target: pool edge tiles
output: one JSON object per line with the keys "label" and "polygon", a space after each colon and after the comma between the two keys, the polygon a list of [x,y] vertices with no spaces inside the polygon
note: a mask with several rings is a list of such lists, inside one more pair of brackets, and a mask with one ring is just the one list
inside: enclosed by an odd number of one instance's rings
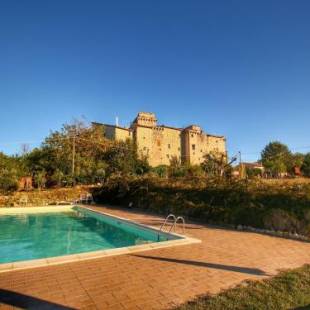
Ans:
{"label": "pool edge tiles", "polygon": [[75,205],[56,205],[54,206],[33,207],[1,207],[0,210],[0,216],[3,215],[8,215],[27,214],[48,213],[67,212],[71,212],[74,206]]}
{"label": "pool edge tiles", "polygon": [[[67,255],[36,259],[5,263],[0,263],[0,273],[34,268],[39,267],[43,267],[62,264],[107,257],[146,251],[175,246],[185,245],[189,244],[200,243],[201,240],[174,233],[163,233],[165,234],[176,237],[176,239],[172,239],[160,242],[153,242],[145,244],[109,249],[93,251]],[[73,211],[74,205],[68,206],[38,207],[12,208],[6,208],[4,209],[9,209],[9,213],[0,212],[0,216],[7,214],[34,213],[59,212]],[[136,225],[142,228],[154,231],[159,232],[158,228],[146,225],[124,218],[107,213],[94,210],[90,208],[79,205],[76,207],[79,207],[88,210],[99,215],[108,216],[112,218],[121,220],[133,225]],[[19,212],[13,212],[17,210],[18,208]]]}

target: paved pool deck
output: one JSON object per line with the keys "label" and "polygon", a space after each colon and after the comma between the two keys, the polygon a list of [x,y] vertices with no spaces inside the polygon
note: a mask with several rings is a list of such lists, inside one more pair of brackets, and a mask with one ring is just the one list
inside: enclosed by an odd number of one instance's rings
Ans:
{"label": "paved pool deck", "polygon": [[[222,229],[195,224],[186,224],[186,236],[201,239],[201,243],[190,244],[151,250],[136,253],[105,257],[88,260],[0,273],[0,309],[28,308],[37,309],[167,309],[206,293],[214,294],[233,286],[247,279],[262,279],[276,274],[282,269],[295,268],[310,262],[310,243],[303,242],[268,236],[259,234]],[[164,218],[135,211],[112,207],[91,206],[95,210],[130,219],[146,225],[159,226]]]}

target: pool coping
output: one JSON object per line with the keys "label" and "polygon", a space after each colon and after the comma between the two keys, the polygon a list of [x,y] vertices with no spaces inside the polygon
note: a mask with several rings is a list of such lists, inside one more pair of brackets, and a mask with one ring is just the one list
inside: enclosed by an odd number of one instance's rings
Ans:
{"label": "pool coping", "polygon": [[[28,269],[62,264],[76,262],[120,255],[146,251],[175,246],[188,245],[188,244],[201,243],[201,240],[183,235],[173,232],[163,232],[165,233],[182,238],[180,239],[171,240],[159,242],[155,242],[144,244],[105,250],[94,251],[60,256],[30,260],[20,261],[9,263],[0,263],[0,273]],[[74,205],[67,205],[48,207],[31,207],[9,208],[0,208],[0,215],[9,214],[7,215],[16,214],[31,213],[31,211],[36,211],[32,213],[59,212],[60,210],[69,212],[75,206],[83,208],[95,213],[104,215],[134,224],[141,227],[159,232],[158,227],[142,224],[135,221],[104,212],[97,211],[83,205],[76,204]],[[8,213],[2,212],[3,211],[8,211]]]}

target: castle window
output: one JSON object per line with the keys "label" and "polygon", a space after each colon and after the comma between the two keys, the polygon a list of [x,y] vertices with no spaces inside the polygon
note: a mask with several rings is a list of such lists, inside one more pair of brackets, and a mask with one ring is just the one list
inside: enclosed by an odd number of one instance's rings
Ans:
{"label": "castle window", "polygon": [[171,147],[170,143],[169,145],[168,143],[168,149],[172,148]]}
{"label": "castle window", "polygon": [[143,147],[143,150],[146,150],[146,147]]}
{"label": "castle window", "polygon": [[159,140],[157,142],[157,146],[161,146],[161,144]]}
{"label": "castle window", "polygon": [[192,149],[194,152],[195,148],[195,144],[192,144]]}
{"label": "castle window", "polygon": [[169,158],[169,154],[165,155],[168,157],[166,158]]}
{"label": "castle window", "polygon": [[192,133],[191,135],[192,139],[194,136]]}

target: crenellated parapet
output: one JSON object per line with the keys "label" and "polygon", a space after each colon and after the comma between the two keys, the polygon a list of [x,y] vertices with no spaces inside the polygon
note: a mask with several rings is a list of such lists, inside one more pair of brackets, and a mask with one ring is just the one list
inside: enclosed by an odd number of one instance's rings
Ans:
{"label": "crenellated parapet", "polygon": [[204,132],[200,126],[196,125],[191,125],[184,128],[178,128],[162,125],[157,125],[157,119],[155,113],[143,112],[139,112],[129,128],[118,126],[103,124],[105,131],[105,136],[109,139],[121,140],[134,139],[138,148],[138,154],[142,157],[147,157],[151,166],[169,165],[172,159],[177,159],[183,162],[188,162],[191,164],[201,164],[204,160],[205,155],[211,152],[226,155],[226,140],[224,136],[211,135]]}

